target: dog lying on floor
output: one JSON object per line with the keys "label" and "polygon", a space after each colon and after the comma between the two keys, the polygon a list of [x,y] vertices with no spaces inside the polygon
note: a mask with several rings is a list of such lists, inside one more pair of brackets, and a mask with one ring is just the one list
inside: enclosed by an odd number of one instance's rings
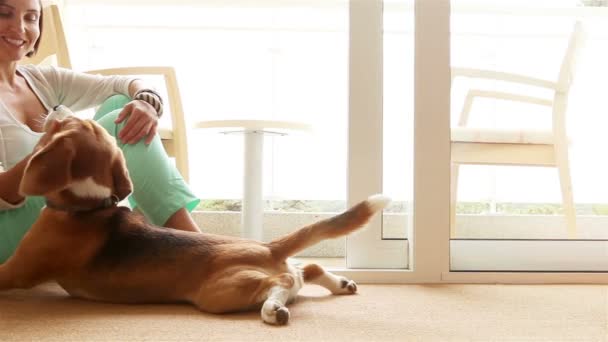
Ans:
{"label": "dog lying on floor", "polygon": [[325,239],[343,236],[364,226],[371,217],[387,205],[390,200],[380,195],[375,195],[339,215],[307,226],[267,243],[226,236],[188,232],[153,226],[127,208],[116,205],[133,191],[124,159],[113,138],[93,121],[68,116],[64,118],[48,118],[45,131],[25,170],[20,186],[23,195],[45,197],[47,204],[10,259],[0,266],[0,290],[15,288],[28,288],[46,281],[57,281],[71,296],[93,300],[122,303],[190,302],[204,312],[221,313],[260,309],[263,321],[270,324],[285,325],[290,318],[286,304],[293,300],[304,282],[321,285],[335,294],[354,294],[358,288],[353,281],[327,272],[320,266],[312,264],[300,268],[286,263],[286,259],[300,251]]}

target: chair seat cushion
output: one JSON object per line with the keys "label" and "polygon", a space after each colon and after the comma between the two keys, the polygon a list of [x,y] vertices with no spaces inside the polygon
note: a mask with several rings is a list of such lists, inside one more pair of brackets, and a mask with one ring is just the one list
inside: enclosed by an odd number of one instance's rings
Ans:
{"label": "chair seat cushion", "polygon": [[552,131],[548,130],[535,130],[527,129],[523,130],[511,129],[499,129],[479,128],[458,127],[452,128],[451,135],[451,141],[456,142],[487,143],[538,144],[553,144],[554,140]]}

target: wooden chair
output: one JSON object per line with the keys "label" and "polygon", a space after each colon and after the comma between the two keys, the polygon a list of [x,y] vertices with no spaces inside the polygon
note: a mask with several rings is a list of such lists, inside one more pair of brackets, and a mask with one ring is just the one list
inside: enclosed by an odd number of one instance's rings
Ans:
{"label": "wooden chair", "polygon": [[[577,56],[584,36],[581,24],[577,21],[570,36],[557,81],[549,81],[516,74],[486,70],[459,68],[452,68],[452,83],[456,77],[462,77],[495,80],[548,89],[552,91],[553,97],[548,99],[513,93],[472,89],[467,93],[457,126],[451,129],[451,236],[455,237],[455,223],[459,164],[507,165],[556,167],[558,170],[568,237],[574,239],[577,235],[576,219],[568,157],[568,139],[566,133],[566,111],[569,92],[574,76]],[[546,106],[552,108],[551,130],[514,130],[488,129],[467,127],[469,116],[474,100],[479,98],[487,98]]]}
{"label": "wooden chair", "polygon": [[[172,127],[159,127],[159,133],[164,147],[168,155],[175,158],[176,166],[185,180],[189,181],[188,153],[185,121],[181,98],[174,68],[166,66],[153,66],[149,67],[135,66],[85,71],[92,74],[111,75],[128,75],[137,76],[150,75],[163,76],[168,96],[169,112],[171,116]],[[39,49],[36,55],[22,61],[23,64],[55,65],[61,67],[72,69],[69,51],[59,9],[55,3],[43,3],[44,28]]]}

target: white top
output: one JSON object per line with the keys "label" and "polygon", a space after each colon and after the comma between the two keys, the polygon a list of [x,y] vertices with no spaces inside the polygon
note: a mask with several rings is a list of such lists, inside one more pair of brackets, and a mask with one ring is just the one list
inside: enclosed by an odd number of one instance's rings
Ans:
{"label": "white top", "polygon": [[[56,106],[61,104],[69,108],[74,112],[90,108],[99,105],[112,94],[124,94],[128,96],[129,83],[135,78],[123,76],[105,76],[74,72],[72,70],[48,66],[21,65],[17,67],[17,71],[21,74],[46,109],[46,113],[40,113],[41,119]],[[0,166],[7,170],[11,168],[32,151],[42,134],[31,130],[28,126],[18,121],[5,105],[0,101]],[[23,204],[11,205],[0,198],[0,210],[18,207]]]}

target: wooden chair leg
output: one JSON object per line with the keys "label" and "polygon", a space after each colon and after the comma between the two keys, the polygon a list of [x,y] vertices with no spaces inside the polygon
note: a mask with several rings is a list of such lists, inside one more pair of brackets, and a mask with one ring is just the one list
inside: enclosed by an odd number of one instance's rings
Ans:
{"label": "wooden chair leg", "polygon": [[567,233],[569,239],[574,239],[578,237],[578,232],[576,222],[576,214],[573,196],[572,185],[567,152],[564,147],[558,150],[556,145],[556,161],[559,177],[561,189],[563,206],[566,222]]}
{"label": "wooden chair leg", "polygon": [[459,168],[459,164],[452,163],[451,170],[450,195],[450,238],[456,238],[456,212],[457,198],[458,182]]}

